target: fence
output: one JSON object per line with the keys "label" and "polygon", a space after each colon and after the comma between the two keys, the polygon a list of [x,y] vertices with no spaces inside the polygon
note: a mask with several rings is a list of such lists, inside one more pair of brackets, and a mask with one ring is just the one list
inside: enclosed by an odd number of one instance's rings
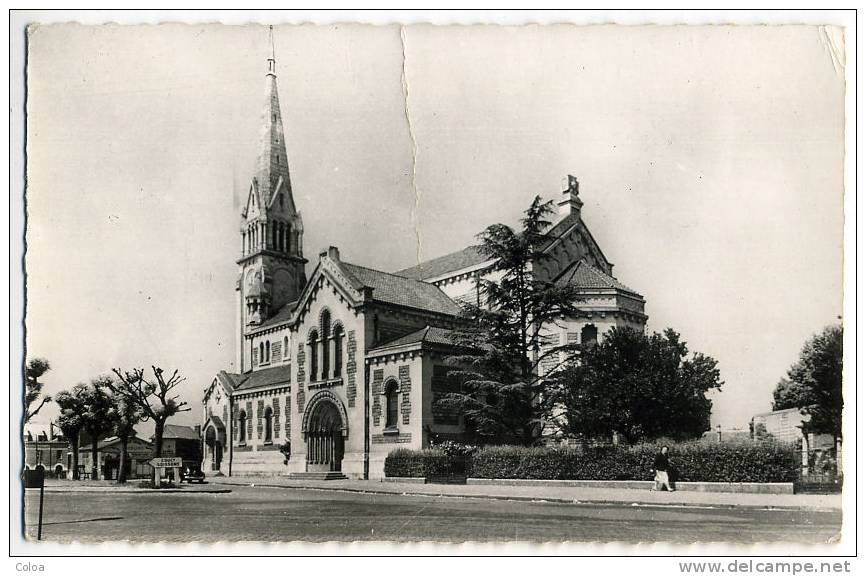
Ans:
{"label": "fence", "polygon": [[843,479],[841,464],[838,457],[837,446],[832,447],[800,449],[799,454],[801,465],[801,473],[797,481],[797,492],[834,492],[841,491]]}

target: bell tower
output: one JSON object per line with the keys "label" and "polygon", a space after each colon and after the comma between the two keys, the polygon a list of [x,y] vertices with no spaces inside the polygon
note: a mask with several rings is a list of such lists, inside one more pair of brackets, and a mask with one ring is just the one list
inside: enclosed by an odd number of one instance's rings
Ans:
{"label": "bell tower", "polygon": [[270,318],[288,303],[297,299],[306,282],[303,252],[303,224],[301,216],[294,203],[276,81],[276,63],[273,47],[272,27],[270,37],[272,50],[265,79],[265,101],[263,109],[259,152],[246,203],[241,214],[240,230],[242,253],[238,261],[240,276],[238,284],[240,332],[244,333]]}

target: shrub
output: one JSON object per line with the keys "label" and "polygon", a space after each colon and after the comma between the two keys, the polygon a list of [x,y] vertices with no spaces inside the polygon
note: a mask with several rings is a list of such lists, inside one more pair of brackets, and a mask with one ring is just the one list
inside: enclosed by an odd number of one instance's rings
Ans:
{"label": "shrub", "polygon": [[446,440],[434,446],[435,448],[442,451],[446,456],[455,457],[463,457],[468,456],[475,452],[478,448],[477,446],[464,444],[452,441],[453,440]]}
{"label": "shrub", "polygon": [[465,457],[446,454],[442,449],[418,450],[398,449],[391,452],[385,460],[385,474],[389,477],[441,477],[465,473]]}
{"label": "shrub", "polygon": [[[582,448],[495,446],[478,449],[465,458],[466,475],[470,477],[502,479],[647,480],[652,480],[652,465],[660,443],[628,446],[598,446]],[[711,444],[699,442],[670,444],[670,459],[674,469],[674,478],[679,481],[730,482],[790,482],[796,479],[798,471],[798,456],[793,445],[777,443],[733,443]],[[442,476],[448,474],[450,458],[452,472],[455,460],[440,450],[399,450],[392,452],[386,460],[385,471],[387,476]]]}

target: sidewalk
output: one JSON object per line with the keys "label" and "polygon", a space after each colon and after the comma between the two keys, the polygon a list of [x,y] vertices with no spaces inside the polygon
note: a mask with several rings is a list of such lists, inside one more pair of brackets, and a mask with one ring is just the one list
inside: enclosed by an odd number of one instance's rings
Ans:
{"label": "sidewalk", "polygon": [[266,477],[238,476],[228,477],[220,476],[207,479],[213,484],[299,489],[330,490],[376,494],[388,494],[498,499],[504,500],[543,501],[576,504],[583,504],[728,508],[790,509],[839,512],[842,508],[842,495],[788,494],[744,494],[713,492],[656,492],[632,489],[543,486],[507,486],[485,485],[433,484],[386,482],[375,480],[337,480],[323,481],[290,479],[284,476]]}

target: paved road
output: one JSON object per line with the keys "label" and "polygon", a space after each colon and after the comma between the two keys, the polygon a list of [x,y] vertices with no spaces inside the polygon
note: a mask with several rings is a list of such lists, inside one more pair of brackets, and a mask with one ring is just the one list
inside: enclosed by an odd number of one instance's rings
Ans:
{"label": "paved road", "polygon": [[[639,542],[643,541],[696,542],[766,542],[781,541],[819,543],[828,541],[840,530],[841,512],[820,512],[742,509],[735,510],[607,505],[581,505],[415,496],[360,494],[326,491],[236,486],[231,494],[181,494],[45,493],[43,539],[58,541],[98,541],[115,540],[183,542],[194,541],[424,541],[493,541],[497,540]],[[38,492],[27,491],[25,506],[28,536],[35,538]]]}

